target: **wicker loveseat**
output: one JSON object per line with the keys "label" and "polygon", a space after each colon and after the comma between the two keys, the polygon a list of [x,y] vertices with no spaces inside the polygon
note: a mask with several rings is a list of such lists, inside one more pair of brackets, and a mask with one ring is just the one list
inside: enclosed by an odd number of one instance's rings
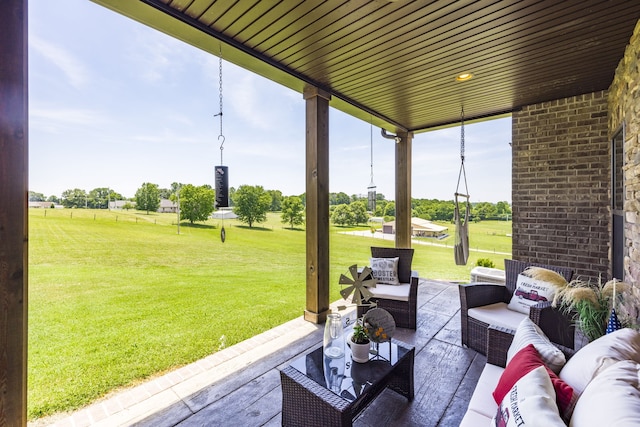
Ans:
{"label": "wicker loveseat", "polygon": [[[419,279],[417,272],[411,270],[414,249],[408,248],[371,247],[371,254],[372,258],[399,258],[398,267],[398,278],[401,285],[382,285],[378,284],[375,288],[369,288],[374,296],[369,301],[377,303],[377,307],[387,310],[393,317],[397,326],[403,328],[416,329],[417,308],[417,291]],[[370,307],[358,307],[358,318],[362,316]]]}
{"label": "wicker loveseat", "polygon": [[[573,274],[572,270],[567,268],[507,259],[505,263],[505,270],[506,276],[505,285],[490,283],[478,283],[460,284],[459,289],[461,308],[461,328],[462,344],[477,351],[483,355],[487,355],[487,327],[491,324],[514,329],[526,315],[510,310],[507,306],[514,292],[519,275],[529,266],[543,267],[561,274],[569,282]],[[537,324],[544,324],[549,338],[558,343],[568,348],[574,348],[574,328],[572,322],[556,309],[549,309],[550,302],[541,302],[531,307],[529,317]]]}
{"label": "wicker loveseat", "polygon": [[[587,427],[640,425],[640,384],[638,377],[640,370],[640,332],[627,328],[606,335],[573,352],[547,338],[543,326],[534,334],[524,320],[515,331],[491,325],[488,330],[489,349],[485,366],[476,385],[460,427],[472,427],[494,425],[529,425]],[[530,359],[531,352],[525,349],[526,344],[532,344],[548,369],[554,373],[544,374],[549,380],[546,387],[536,384],[534,388],[526,387],[527,377],[537,364]],[[564,356],[560,357],[550,349],[556,346]],[[524,349],[524,354],[518,354],[519,349]],[[509,393],[505,391],[514,383]],[[499,410],[498,399],[501,403]]]}

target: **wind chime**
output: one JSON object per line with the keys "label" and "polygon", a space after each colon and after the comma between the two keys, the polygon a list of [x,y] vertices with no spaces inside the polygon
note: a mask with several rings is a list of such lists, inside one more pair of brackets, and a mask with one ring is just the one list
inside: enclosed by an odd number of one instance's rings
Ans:
{"label": "wind chime", "polygon": [[[223,154],[225,138],[223,134],[223,85],[222,62],[222,50],[220,45],[219,66],[219,113],[213,116],[215,117],[220,116],[220,133],[217,140],[220,141],[220,165],[214,167],[215,175],[214,179],[215,183],[215,205],[216,209],[225,208],[229,207],[229,196],[228,187],[229,183],[228,172],[228,167],[223,165]],[[221,240],[224,244],[226,238],[226,234],[224,226],[224,216],[222,217]]]}
{"label": "wind chime", "polygon": [[374,184],[373,159],[373,133],[372,120],[370,120],[370,171],[371,178],[369,186],[367,187],[368,193],[368,208],[375,216],[376,206],[376,185]]}
{"label": "wind chime", "polygon": [[[470,207],[468,190],[465,166],[464,168],[465,152],[464,114],[464,110],[462,107],[461,116],[461,136],[460,149],[461,163],[455,195],[454,220],[456,228],[454,250],[454,256],[456,265],[466,265],[469,254],[469,243],[468,224],[470,217]],[[460,193],[460,185],[462,176],[464,179],[465,193]],[[460,203],[464,203],[465,208],[464,219],[462,216]],[[465,202],[460,202],[459,198],[466,198]]]}

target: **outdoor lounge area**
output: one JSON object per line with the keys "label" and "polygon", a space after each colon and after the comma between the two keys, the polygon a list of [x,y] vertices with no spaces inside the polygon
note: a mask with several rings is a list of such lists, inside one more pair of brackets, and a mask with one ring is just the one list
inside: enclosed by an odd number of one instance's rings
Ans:
{"label": "outdoor lounge area", "polygon": [[[233,425],[244,426],[281,426],[282,397],[280,373],[292,360],[322,345],[323,325],[316,325],[299,318],[265,333],[190,365],[113,396],[59,420],[52,425],[60,427],[132,425],[153,427],[172,426]],[[397,329],[394,338],[415,347],[414,383],[415,396],[412,402],[390,390],[385,390],[355,419],[354,426],[389,425],[422,426],[459,426],[486,360],[485,356],[461,346],[458,285],[453,283],[421,279],[418,289],[418,330]]]}
{"label": "outdoor lounge area", "polygon": [[[463,117],[469,123],[511,116],[512,140],[495,142],[509,146],[512,154],[513,260],[568,267],[584,279],[615,278],[630,283],[631,302],[620,308],[640,322],[640,117],[640,67],[640,2],[612,2],[602,0],[491,2],[468,0],[441,2],[342,0],[282,2],[234,2],[228,8],[213,0],[93,0],[99,4],[215,55],[223,51],[226,60],[287,87],[305,100],[305,131],[300,140],[305,147],[304,170],[307,239],[305,268],[306,305],[300,318],[256,339],[269,341],[266,347],[251,340],[72,415],[78,419],[60,420],[59,425],[206,425],[213,418],[221,425],[281,425],[282,399],[279,372],[293,360],[319,346],[329,307],[329,114],[332,107],[378,127],[394,146],[396,248],[411,248],[412,174],[418,167],[411,158],[414,134],[458,125]],[[0,340],[3,344],[0,362],[0,425],[27,426],[27,356],[29,352],[29,227],[27,214],[29,151],[28,1],[6,0],[0,6],[3,22],[0,46],[0,230]],[[410,405],[404,397],[385,391],[356,420],[356,425],[456,426],[462,420],[486,360],[483,355],[462,346],[458,286],[429,280],[429,272],[420,271],[424,279],[418,287],[416,330],[398,330],[397,338],[415,347],[414,398]],[[260,351],[279,343],[277,352]]]}

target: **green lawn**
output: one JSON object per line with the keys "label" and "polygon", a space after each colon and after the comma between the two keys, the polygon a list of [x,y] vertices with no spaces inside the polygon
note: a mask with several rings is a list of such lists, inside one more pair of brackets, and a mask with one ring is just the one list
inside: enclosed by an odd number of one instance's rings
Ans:
{"label": "green lawn", "polygon": [[[267,222],[251,229],[232,220],[224,221],[227,237],[225,244],[220,241],[220,219],[192,226],[183,223],[178,234],[174,214],[96,211],[92,210],[30,210],[29,215],[29,305],[28,412],[31,419],[82,406],[118,387],[129,386],[148,377],[191,362],[301,315],[305,307],[305,230],[290,230],[280,223],[278,215],[270,215]],[[454,266],[450,237],[449,248],[416,244],[413,268],[426,278],[466,281],[477,258],[491,258],[501,269],[506,255],[472,252],[467,266]],[[372,244],[393,246],[393,242],[332,232],[330,236],[330,265],[331,301],[339,299],[338,277],[352,264],[368,265],[369,249]],[[471,243],[491,250],[510,251],[510,222],[471,224]]]}

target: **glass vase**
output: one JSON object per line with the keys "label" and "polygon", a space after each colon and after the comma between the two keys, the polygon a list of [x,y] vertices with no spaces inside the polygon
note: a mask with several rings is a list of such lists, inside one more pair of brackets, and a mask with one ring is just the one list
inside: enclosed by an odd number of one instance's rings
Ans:
{"label": "glass vase", "polygon": [[344,357],[345,352],[344,347],[345,344],[344,339],[344,334],[341,315],[337,313],[332,313],[327,316],[324,333],[323,347],[325,356],[332,358],[339,358]]}

